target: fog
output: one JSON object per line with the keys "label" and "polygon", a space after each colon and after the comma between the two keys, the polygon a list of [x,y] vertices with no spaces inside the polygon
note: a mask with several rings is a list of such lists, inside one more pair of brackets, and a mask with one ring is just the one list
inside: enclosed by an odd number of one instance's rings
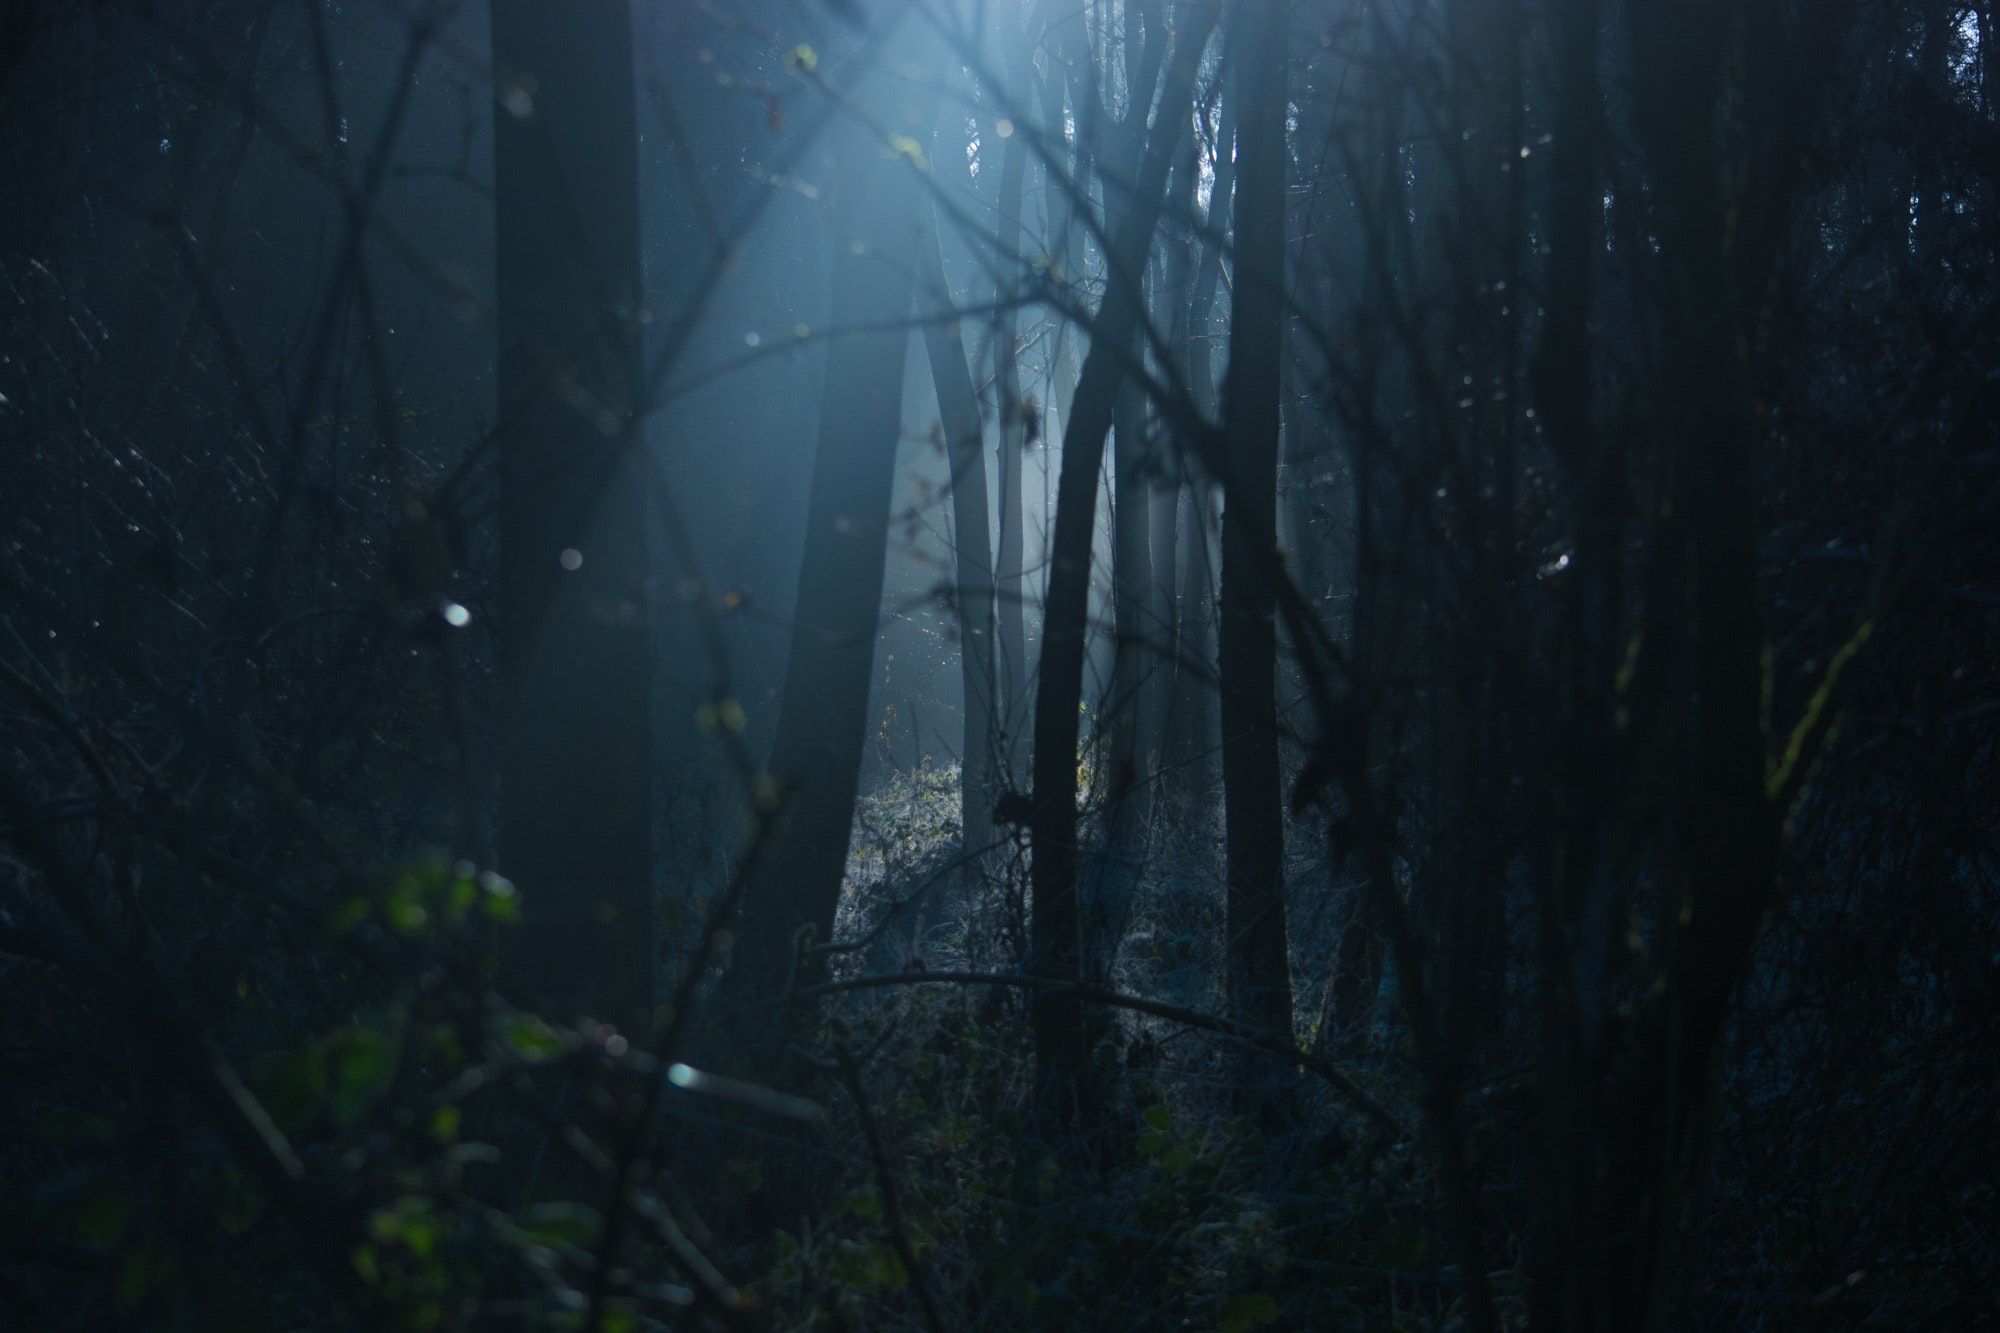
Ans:
{"label": "fog", "polygon": [[0,1328],[1525,1329],[1991,1328],[2000,1320],[2000,891],[2000,117],[1992,5],[1934,0],[158,0],[9,0],[0,30]]}

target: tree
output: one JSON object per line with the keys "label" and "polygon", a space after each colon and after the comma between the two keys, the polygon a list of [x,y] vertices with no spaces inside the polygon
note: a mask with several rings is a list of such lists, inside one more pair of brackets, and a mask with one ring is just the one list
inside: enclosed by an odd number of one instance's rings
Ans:
{"label": "tree", "polygon": [[[1217,510],[1214,482],[1200,467],[1185,466],[1180,521],[1185,534],[1180,584],[1179,634],[1181,670],[1176,674],[1168,740],[1169,766],[1186,774],[1185,784],[1192,793],[1208,794],[1215,782],[1220,754],[1219,703],[1214,686]],[[1193,276],[1183,340],[1190,394],[1198,411],[1208,420],[1219,416],[1219,399],[1214,370],[1214,314],[1237,170],[1236,139],[1237,98],[1222,98],[1212,144],[1203,148],[1211,157],[1212,184]]]}
{"label": "tree", "polygon": [[831,938],[845,866],[859,778],[883,587],[894,466],[901,433],[902,389],[914,285],[913,253],[920,254],[927,234],[922,147],[896,127],[930,121],[921,93],[882,69],[863,73],[835,135],[832,218],[834,254],[830,323],[840,333],[829,350],[791,643],[769,769],[783,813],[779,835],[760,855],[747,895],[732,971],[738,995],[768,997],[786,986],[804,933],[822,942]]}
{"label": "tree", "polygon": [[[1024,463],[1031,441],[1031,406],[1022,388],[1018,354],[1019,326],[1014,299],[1021,269],[1022,208],[1030,156],[1025,134],[1018,129],[1002,141],[997,199],[998,213],[994,252],[995,261],[993,349],[998,422],[997,477],[999,487],[996,604],[998,639],[996,717],[1008,728],[1019,714],[1027,691],[1026,587]],[[1027,26],[1039,23],[1040,11],[1017,18],[1007,6],[996,9],[1004,74],[1016,97],[1025,96],[1035,80],[1030,62]],[[1010,790],[1017,785],[1020,766],[1017,745],[1008,745],[1000,758]],[[1044,89],[1060,86],[1054,77],[1039,81]],[[1060,120],[1050,119],[1044,124],[1052,129]]]}
{"label": "tree", "polygon": [[[1143,384],[1146,350],[1143,328],[1154,299],[1150,261],[1137,274],[1139,312],[1124,349],[1128,369],[1113,406],[1111,538],[1113,658],[1110,685],[1098,711],[1106,735],[1106,822],[1104,855],[1090,894],[1085,933],[1086,969],[1101,977],[1112,966],[1143,868],[1153,799],[1157,715],[1150,706],[1162,671],[1167,625],[1157,619],[1153,500],[1159,467],[1148,431],[1148,395]],[[1136,4],[1127,8],[1121,43],[1128,86],[1125,113],[1119,117],[1101,102],[1093,110],[1099,156],[1114,180],[1104,202],[1105,230],[1116,236],[1133,204],[1116,189],[1116,181],[1134,176],[1144,151],[1147,103],[1133,92],[1145,76],[1147,26],[1157,26],[1162,16]],[[1109,94],[1108,80],[1097,96]]]}
{"label": "tree", "polygon": [[635,104],[630,12],[623,0],[596,0],[559,9],[529,0],[496,0],[490,26],[501,113],[495,123],[501,482],[501,865],[523,887],[531,928],[512,961],[530,996],[557,1012],[593,1011],[625,1024],[649,1013],[653,989],[652,776],[646,513],[639,447],[644,398],[639,352],[641,310]]}
{"label": "tree", "polygon": [[[1173,50],[1124,221],[1111,238],[1106,257],[1109,282],[1065,428],[1035,709],[1034,770],[1030,827],[1032,870],[1031,970],[1038,976],[1073,982],[1081,976],[1083,944],[1077,897],[1077,727],[1082,685],[1091,547],[1098,480],[1117,395],[1128,370],[1128,342],[1143,313],[1139,285],[1161,208],[1174,146],[1187,130],[1180,110],[1189,105],[1199,58],[1216,19],[1210,6],[1194,6],[1172,35]],[[1057,990],[1038,993],[1033,1004],[1038,1105],[1061,1118],[1088,1109],[1089,1093],[1078,1082],[1087,1050],[1081,1009],[1073,994]],[[1169,36],[1156,24],[1147,37],[1155,48],[1136,63],[1158,77]]]}
{"label": "tree", "polygon": [[[1737,291],[1730,202],[1722,191],[1715,117],[1731,78],[1755,78],[1760,71],[1740,63],[1772,50],[1753,27],[1748,42],[1729,6],[1703,4],[1685,13],[1633,0],[1635,119],[1655,195],[1664,265],[1655,294],[1668,347],[1661,373],[1673,476],[1670,502],[1681,528],[1680,606],[1661,613],[1685,615],[1688,747],[1680,794],[1685,877],[1676,876],[1664,995],[1638,1026],[1634,1061],[1610,1081],[1604,1193],[1609,1238],[1603,1257],[1609,1316],[1660,1328],[1667,1321],[1683,1167],[1717,1047],[1764,914],[1774,901],[1780,836],[1800,757],[1796,743],[1788,762],[1771,755],[1764,709],[1765,633],[1758,575],[1757,460],[1761,430]],[[1821,40],[1842,30],[1850,9],[1827,6]],[[1784,191],[1790,181],[1782,173],[1765,179],[1765,189]],[[1766,197],[1761,206],[1782,215],[1788,201]],[[1822,744],[1809,730],[1799,740]]]}
{"label": "tree", "polygon": [[915,252],[922,269],[923,335],[940,413],[951,474],[955,603],[959,630],[964,722],[960,788],[963,871],[968,886],[978,886],[984,871],[985,850],[993,841],[994,811],[1001,788],[997,749],[998,713],[992,543],[983,432],[978,403],[944,267],[939,233],[934,214]]}
{"label": "tree", "polygon": [[[0,1281],[10,1315],[39,1326],[792,1327],[1515,1325],[1543,1330],[1992,1325],[2000,1224],[2000,909],[2000,605],[2000,147],[1988,4],[1845,0],[1449,0],[1436,6],[785,0],[632,9],[649,322],[604,252],[629,226],[567,211],[626,189],[575,132],[577,64],[629,85],[599,8],[497,15],[525,66],[486,82],[487,5],[20,0],[0,26],[0,759]],[[744,836],[661,839],[659,955],[536,926],[611,899],[551,870],[519,901],[488,867],[523,841],[506,755],[537,708],[547,768],[604,799],[618,774],[577,774],[609,730],[562,690],[632,690],[623,612],[652,617],[659,722],[678,727],[656,825]],[[998,636],[979,436],[1011,426],[993,394],[1046,401],[1068,434],[1031,800],[1004,793],[1034,856],[959,870],[989,795],[977,751]],[[763,771],[792,624],[763,585],[795,579],[809,509],[892,448],[886,380],[921,335],[944,429],[896,452],[894,531],[813,548],[843,625],[800,640],[788,785]],[[1228,791],[1154,804],[1146,858],[1131,835],[1146,768],[1129,680],[1177,641],[1184,701],[1231,711]],[[859,691],[805,693],[828,668],[936,717],[968,696],[967,772],[896,772],[911,730],[888,720],[883,766],[843,749]],[[1171,534],[1132,481],[1164,461],[1226,533],[1227,701],[1198,615],[1171,641],[1164,579],[1206,590],[1208,519]],[[718,973],[738,930],[790,974],[783,1061],[741,1038],[779,1005]],[[818,809],[814,904],[768,893],[786,814]],[[621,958],[662,977],[643,1050],[607,1023]],[[1245,958],[1244,903],[1278,890],[1288,951]],[[1110,852],[1134,890],[1123,940],[1092,877]],[[836,324],[825,320],[831,261],[869,227]],[[560,643],[540,643],[517,604],[539,576]],[[921,290],[870,312],[854,292],[902,269]],[[1258,1070],[1284,1068],[1283,1117],[1257,1118]],[[627,475],[646,408],[661,414],[651,472]],[[913,172],[935,90],[932,207]],[[956,19],[1028,20],[1026,52]],[[646,582],[634,514],[673,560]],[[823,355],[882,350],[825,386]],[[1040,528],[1043,487],[1000,506]],[[633,321],[648,325],[647,392],[632,365]],[[482,143],[504,116],[499,195]],[[564,807],[599,832],[619,810]]]}
{"label": "tree", "polygon": [[1284,831],[1276,714],[1276,579],[1281,577],[1276,517],[1281,371],[1284,332],[1287,8],[1275,3],[1237,6],[1229,29],[1238,115],[1234,237],[1238,264],[1223,401],[1226,480],[1219,636],[1223,766],[1227,834],[1227,974],[1231,1013],[1263,1029],[1289,1034],[1292,1026],[1292,994],[1283,884]]}

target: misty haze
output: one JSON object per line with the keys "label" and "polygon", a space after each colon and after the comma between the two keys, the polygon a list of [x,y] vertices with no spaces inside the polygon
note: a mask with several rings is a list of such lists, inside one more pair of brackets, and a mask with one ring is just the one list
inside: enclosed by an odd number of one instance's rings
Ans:
{"label": "misty haze", "polygon": [[0,6],[0,1329],[1066,1329],[1723,1330],[2000,1327],[2000,292],[1995,7],[1934,0],[9,0]]}

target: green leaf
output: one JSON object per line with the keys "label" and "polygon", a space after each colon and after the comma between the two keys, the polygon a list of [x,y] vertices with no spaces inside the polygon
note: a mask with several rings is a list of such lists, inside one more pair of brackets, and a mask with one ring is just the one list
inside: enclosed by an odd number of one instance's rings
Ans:
{"label": "green leaf", "polygon": [[872,1187],[865,1186],[849,1192],[841,1201],[841,1208],[852,1215],[873,1223],[882,1223],[884,1215],[881,1202]]}
{"label": "green leaf", "polygon": [[367,898],[358,896],[348,900],[329,917],[326,928],[329,937],[338,938],[366,919],[373,907]]}
{"label": "green leaf", "polygon": [[390,895],[385,904],[385,915],[391,926],[401,934],[410,935],[422,929],[429,922],[430,912],[418,899],[413,882],[406,878]]}
{"label": "green leaf", "polygon": [[586,1248],[594,1244],[601,1231],[602,1219],[595,1209],[574,1202],[551,1202],[524,1207],[513,1217],[516,1228],[535,1242],[551,1247],[568,1246]]}
{"label": "green leaf", "polygon": [[316,1044],[300,1052],[281,1055],[271,1062],[259,1083],[259,1099],[281,1132],[291,1136],[306,1128],[320,1112],[329,1090],[325,1049]]}
{"label": "green leaf", "polygon": [[519,918],[519,898],[513,882],[490,870],[478,874],[476,882],[482,893],[480,908],[487,917],[502,924],[514,924]]}
{"label": "green leaf", "polygon": [[128,1310],[136,1309],[147,1301],[148,1297],[166,1290],[172,1283],[176,1275],[173,1252],[163,1240],[147,1238],[138,1242],[126,1255],[120,1265],[116,1279],[116,1296],[120,1306]]}
{"label": "green leaf", "polygon": [[462,1113],[456,1105],[447,1105],[436,1108],[431,1117],[429,1127],[433,1138],[442,1143],[450,1142],[457,1136],[462,1120]]}
{"label": "green leaf", "polygon": [[897,1251],[887,1243],[877,1242],[871,1248],[873,1267],[872,1276],[876,1284],[883,1289],[891,1291],[901,1290],[909,1284],[909,1275]]}
{"label": "green leaf", "polygon": [[90,1193],[77,1207],[73,1217],[78,1234],[106,1248],[113,1246],[122,1236],[130,1222],[132,1210],[129,1198],[121,1192],[104,1186]]}
{"label": "green leaf", "polygon": [[464,1051],[455,1028],[450,1023],[437,1023],[430,1028],[429,1044],[433,1052],[449,1067],[456,1068],[464,1063]]}
{"label": "green leaf", "polygon": [[470,876],[457,876],[451,881],[446,894],[448,920],[454,925],[463,920],[478,898],[479,892]]}
{"label": "green leaf", "polygon": [[1171,1118],[1167,1108],[1163,1105],[1156,1104],[1146,1108],[1142,1116],[1145,1123],[1154,1130],[1165,1132],[1170,1128]]}
{"label": "green leaf", "polygon": [[385,1035],[361,1027],[347,1032],[336,1046],[333,1112],[342,1123],[351,1123],[388,1093],[395,1076],[398,1059],[398,1044]]}
{"label": "green leaf", "polygon": [[232,1168],[220,1173],[209,1189],[210,1202],[219,1223],[229,1235],[241,1235],[251,1227],[262,1213],[264,1202],[263,1194],[252,1179],[242,1171]]}
{"label": "green leaf", "polygon": [[891,135],[889,141],[889,146],[893,156],[906,159],[920,172],[928,172],[928,161],[922,147],[915,138],[904,135]]}
{"label": "green leaf", "polygon": [[1257,1326],[1274,1322],[1279,1314],[1274,1300],[1269,1294],[1260,1292],[1233,1296],[1224,1302],[1220,1312],[1219,1327],[1226,1333],[1247,1333]]}
{"label": "green leaf", "polygon": [[369,1219],[369,1235],[382,1244],[401,1244],[419,1259],[428,1258],[443,1235],[443,1228],[431,1199],[423,1195],[410,1195],[399,1199],[388,1208],[376,1211]]}
{"label": "green leaf", "polygon": [[522,1060],[532,1063],[542,1063],[558,1057],[564,1052],[565,1044],[562,1034],[540,1018],[532,1015],[515,1015],[502,1020],[498,1036],[503,1046]]}

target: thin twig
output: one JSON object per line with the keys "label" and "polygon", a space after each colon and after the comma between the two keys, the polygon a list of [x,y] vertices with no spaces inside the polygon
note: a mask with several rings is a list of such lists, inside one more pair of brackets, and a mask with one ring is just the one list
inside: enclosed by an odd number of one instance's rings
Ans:
{"label": "thin twig", "polygon": [[838,1072],[856,1108],[882,1196],[885,1223],[902,1264],[919,1301],[930,1333],[943,1333],[946,1326],[927,1283],[910,1239],[899,1196],[875,1118],[861,1081],[861,1066],[844,1037],[836,1047]]}
{"label": "thin twig", "polygon": [[1192,1028],[1208,1031],[1258,1050],[1268,1052],[1319,1076],[1377,1124],[1394,1142],[1410,1139],[1410,1133],[1394,1115],[1332,1063],[1299,1048],[1294,1040],[1215,1014],[1093,986],[1069,983],[1060,979],[1025,974],[958,971],[869,975],[799,988],[797,998],[888,987],[929,984],[992,985],[1035,991],[1067,991],[1080,1001],[1141,1012]]}

